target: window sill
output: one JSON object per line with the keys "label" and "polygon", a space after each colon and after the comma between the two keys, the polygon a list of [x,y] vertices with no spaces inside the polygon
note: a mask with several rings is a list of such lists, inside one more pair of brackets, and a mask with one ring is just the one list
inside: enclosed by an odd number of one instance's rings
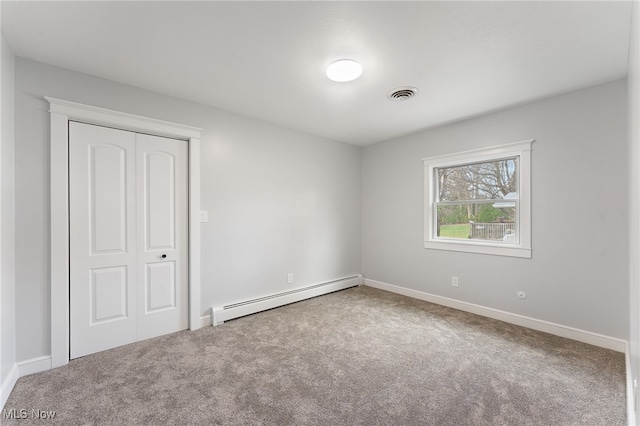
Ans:
{"label": "window sill", "polygon": [[532,257],[531,248],[512,245],[506,245],[498,243],[494,244],[481,242],[464,241],[445,241],[441,240],[435,241],[424,241],[424,248],[429,249],[463,252],[511,257],[528,258]]}

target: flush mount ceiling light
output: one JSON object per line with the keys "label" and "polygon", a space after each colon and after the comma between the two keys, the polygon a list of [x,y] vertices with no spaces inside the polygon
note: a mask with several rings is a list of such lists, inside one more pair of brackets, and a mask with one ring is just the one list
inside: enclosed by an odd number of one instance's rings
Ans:
{"label": "flush mount ceiling light", "polygon": [[348,82],[357,79],[362,73],[362,66],[356,61],[348,59],[341,59],[330,64],[326,72],[327,77],[332,80],[338,82]]}
{"label": "flush mount ceiling light", "polygon": [[387,93],[387,97],[392,100],[397,101],[402,101],[407,100],[413,97],[417,94],[418,90],[416,87],[408,86],[399,87],[394,89]]}

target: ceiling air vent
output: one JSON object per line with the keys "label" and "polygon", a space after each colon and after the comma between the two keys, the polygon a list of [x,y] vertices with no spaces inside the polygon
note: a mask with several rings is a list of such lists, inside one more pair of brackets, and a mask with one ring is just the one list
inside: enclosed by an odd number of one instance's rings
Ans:
{"label": "ceiling air vent", "polygon": [[387,97],[392,100],[397,101],[403,101],[411,98],[415,96],[418,90],[416,87],[406,86],[394,89],[387,93]]}

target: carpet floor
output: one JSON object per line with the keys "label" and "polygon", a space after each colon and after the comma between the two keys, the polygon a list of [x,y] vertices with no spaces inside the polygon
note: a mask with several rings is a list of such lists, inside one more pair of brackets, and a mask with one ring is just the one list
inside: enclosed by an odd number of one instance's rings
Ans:
{"label": "carpet floor", "polygon": [[[51,424],[244,425],[625,425],[625,363],[623,354],[368,287],[356,287],[195,331],[184,331],[72,360],[69,365],[19,379],[3,411],[2,425]],[[55,418],[45,421],[34,418],[38,411],[55,411]],[[26,419],[14,420],[4,418],[11,409],[19,416],[22,409]]]}

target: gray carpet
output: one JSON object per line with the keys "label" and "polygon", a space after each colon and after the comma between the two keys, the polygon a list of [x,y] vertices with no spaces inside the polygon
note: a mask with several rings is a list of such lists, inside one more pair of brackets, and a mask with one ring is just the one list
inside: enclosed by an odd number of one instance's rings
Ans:
{"label": "gray carpet", "polygon": [[31,409],[56,410],[54,421],[33,420],[3,420],[4,425],[50,424],[297,425],[625,425],[625,362],[622,354],[455,310],[366,287],[359,287],[312,299],[193,332],[185,331],[73,360],[67,366],[19,379],[4,409]]}

